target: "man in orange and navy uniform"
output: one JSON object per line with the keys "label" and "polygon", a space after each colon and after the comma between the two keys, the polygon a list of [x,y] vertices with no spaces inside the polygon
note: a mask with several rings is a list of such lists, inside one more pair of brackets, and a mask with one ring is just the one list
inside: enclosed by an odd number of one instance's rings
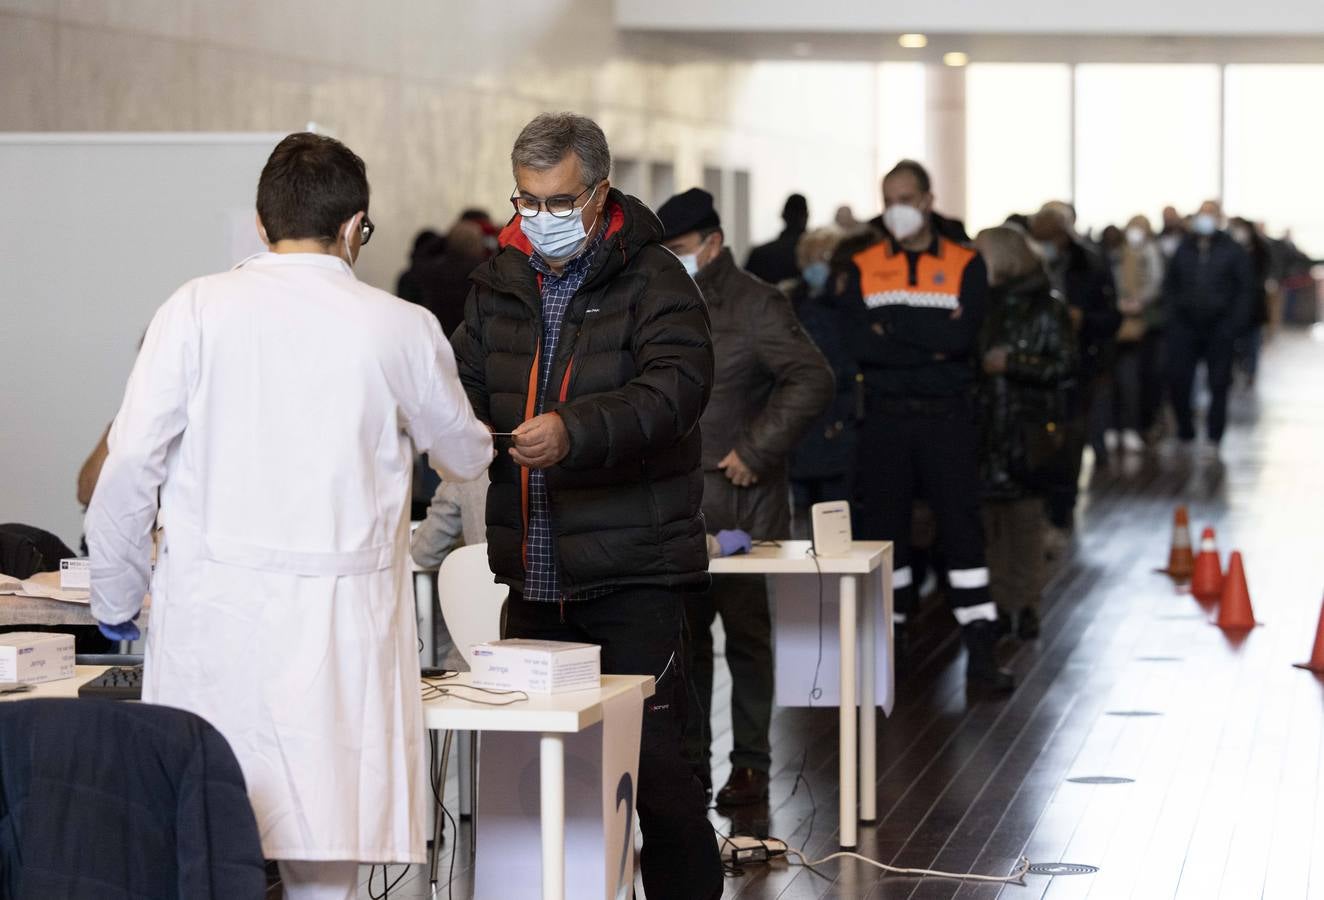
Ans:
{"label": "man in orange and navy uniform", "polygon": [[911,508],[918,493],[928,500],[936,516],[951,589],[946,593],[968,649],[967,684],[974,689],[1006,692],[1013,688],[1012,676],[998,667],[994,650],[999,637],[997,608],[989,596],[977,463],[978,429],[971,397],[975,384],[974,349],[985,312],[988,288],[985,264],[975,251],[939,234],[933,224],[931,183],[923,166],[909,160],[899,163],[883,180],[885,239],[855,256],[842,301],[853,323],[851,341],[865,385],[866,413],[858,439],[856,531],[861,539],[894,541],[895,623],[900,630],[917,609],[918,598],[910,561]]}

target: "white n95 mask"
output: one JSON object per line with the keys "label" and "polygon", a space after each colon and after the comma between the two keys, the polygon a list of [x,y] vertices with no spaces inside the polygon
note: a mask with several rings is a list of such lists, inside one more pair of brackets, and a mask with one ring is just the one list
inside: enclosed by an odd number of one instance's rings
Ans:
{"label": "white n95 mask", "polygon": [[884,223],[890,234],[898,241],[904,241],[915,235],[924,227],[925,217],[922,212],[913,206],[902,204],[897,204],[887,208],[884,213]]}

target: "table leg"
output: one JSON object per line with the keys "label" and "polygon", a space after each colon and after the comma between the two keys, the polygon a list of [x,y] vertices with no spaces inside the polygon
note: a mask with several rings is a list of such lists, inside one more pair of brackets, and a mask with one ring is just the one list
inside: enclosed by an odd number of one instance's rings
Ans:
{"label": "table leg", "polygon": [[860,678],[859,744],[860,820],[872,825],[877,819],[876,750],[876,633],[879,598],[874,572],[862,577],[864,585],[860,632],[861,641]]}
{"label": "table leg", "polygon": [[431,572],[415,572],[414,577],[414,586],[419,636],[422,646],[420,652],[421,665],[430,667],[436,665],[434,612],[436,608]]}
{"label": "table leg", "polygon": [[857,780],[859,775],[857,755],[857,697],[856,686],[857,672],[856,653],[857,631],[856,615],[857,603],[857,581],[854,575],[843,575],[840,580],[839,594],[840,604],[839,638],[840,652],[839,751],[839,792],[840,800],[839,823],[840,847],[853,850],[857,844]]}
{"label": "table leg", "polygon": [[540,742],[540,775],[542,874],[542,900],[565,900],[565,823],[564,740],[562,735],[544,733]]}

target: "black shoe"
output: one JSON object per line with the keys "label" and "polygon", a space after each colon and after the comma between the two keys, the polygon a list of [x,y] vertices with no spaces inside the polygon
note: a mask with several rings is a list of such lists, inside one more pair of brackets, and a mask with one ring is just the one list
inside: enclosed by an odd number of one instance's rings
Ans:
{"label": "black shoe", "polygon": [[1017,634],[1020,640],[1027,642],[1037,640],[1040,635],[1040,620],[1036,608],[1026,606],[1022,609],[1017,617]]}
{"label": "black shoe", "polygon": [[744,806],[765,801],[769,798],[769,774],[749,767],[736,767],[732,771],[725,786],[718,793],[716,799],[718,807]]}
{"label": "black shoe", "polygon": [[996,647],[998,640],[998,625],[996,621],[980,620],[962,626],[962,637],[967,649],[967,687],[972,690],[996,694],[1006,694],[1014,690],[1015,682],[1011,673],[998,667],[996,655]]}
{"label": "black shoe", "polygon": [[1014,618],[1010,612],[1002,607],[998,607],[997,632],[999,639],[1009,637],[1013,631]]}

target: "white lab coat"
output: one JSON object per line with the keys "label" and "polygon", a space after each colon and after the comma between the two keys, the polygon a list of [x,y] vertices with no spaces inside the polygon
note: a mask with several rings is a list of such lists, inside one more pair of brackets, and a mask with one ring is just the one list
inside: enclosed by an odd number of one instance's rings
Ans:
{"label": "white lab coat", "polygon": [[359,282],[340,258],[317,254],[260,254],[229,272],[189,282],[162,306],[151,323],[109,438],[109,453],[86,518],[92,570],[92,612],[102,621],[120,623],[135,614],[148,587],[150,538],[159,492],[163,540],[151,580],[152,612],[146,652],[144,700],[191,710],[208,720],[227,738],[243,769],[267,859],[418,863],[424,859],[425,775],[416,622],[407,568],[409,485],[415,444],[447,478],[473,479],[491,462],[493,442],[463,393],[450,347],[431,313]]}

